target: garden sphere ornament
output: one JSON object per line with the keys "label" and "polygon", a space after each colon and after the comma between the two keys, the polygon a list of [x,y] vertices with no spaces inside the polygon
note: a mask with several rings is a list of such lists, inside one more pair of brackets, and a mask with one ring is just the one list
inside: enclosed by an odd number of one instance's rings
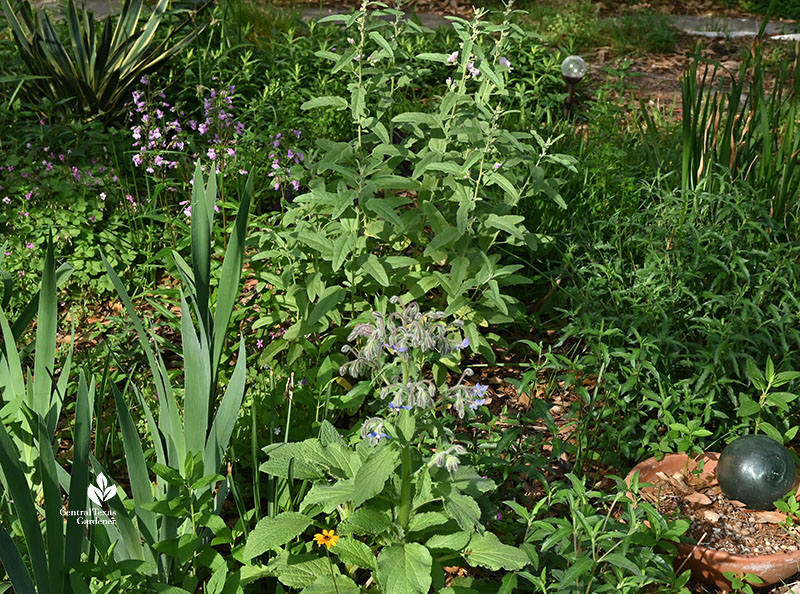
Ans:
{"label": "garden sphere ornament", "polygon": [[575,85],[584,77],[587,71],[587,65],[582,57],[575,55],[571,55],[564,59],[561,66],[561,72],[563,78],[567,84],[567,88],[568,96],[565,103],[564,110],[564,117],[567,117],[570,107],[573,102]]}
{"label": "garden sphere ornament", "polygon": [[731,442],[721,453],[716,471],[720,487],[727,498],[743,502],[751,509],[772,509],[774,501],[781,499],[792,487],[795,481],[796,473],[795,465],[789,450],[776,441],[764,435],[745,435]]}
{"label": "garden sphere ornament", "polygon": [[583,58],[577,55],[571,55],[564,59],[561,66],[561,70],[562,76],[566,82],[574,84],[580,81],[585,75],[587,71],[587,66]]}

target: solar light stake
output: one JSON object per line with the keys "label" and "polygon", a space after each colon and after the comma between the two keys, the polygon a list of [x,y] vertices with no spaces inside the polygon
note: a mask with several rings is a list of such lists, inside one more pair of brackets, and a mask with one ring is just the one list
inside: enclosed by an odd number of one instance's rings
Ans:
{"label": "solar light stake", "polygon": [[572,55],[564,59],[561,66],[561,72],[563,78],[567,84],[567,89],[568,95],[564,107],[564,117],[566,118],[574,99],[574,92],[575,86],[585,75],[587,71],[587,67],[585,61],[580,56]]}

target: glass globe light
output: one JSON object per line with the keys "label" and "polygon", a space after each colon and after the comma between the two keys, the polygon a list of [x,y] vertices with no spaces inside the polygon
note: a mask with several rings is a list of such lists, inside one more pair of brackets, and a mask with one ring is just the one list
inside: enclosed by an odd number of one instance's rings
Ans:
{"label": "glass globe light", "polygon": [[576,83],[584,77],[587,71],[587,65],[582,57],[575,55],[571,55],[564,59],[561,66],[561,73],[565,81],[572,83]]}
{"label": "glass globe light", "polygon": [[764,435],[746,435],[731,442],[721,453],[716,470],[719,485],[726,497],[743,502],[751,509],[772,509],[774,501],[781,499],[792,487],[795,481],[796,471],[794,462],[788,449],[774,440]]}

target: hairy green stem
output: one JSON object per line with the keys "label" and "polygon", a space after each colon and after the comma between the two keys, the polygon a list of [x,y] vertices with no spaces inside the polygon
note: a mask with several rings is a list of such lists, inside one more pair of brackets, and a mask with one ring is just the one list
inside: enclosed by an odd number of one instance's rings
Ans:
{"label": "hairy green stem", "polygon": [[408,530],[410,511],[411,487],[410,468],[411,464],[410,455],[410,447],[407,443],[403,448],[402,455],[401,486],[399,516],[400,523],[405,537]]}

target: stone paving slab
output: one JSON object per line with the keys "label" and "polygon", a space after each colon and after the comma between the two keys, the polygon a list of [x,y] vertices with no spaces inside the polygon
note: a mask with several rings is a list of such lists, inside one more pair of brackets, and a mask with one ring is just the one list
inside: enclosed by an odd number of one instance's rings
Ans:
{"label": "stone paving slab", "polygon": [[[681,16],[673,15],[668,17],[674,27],[686,34],[701,37],[756,37],[763,21],[754,19],[709,17],[699,16]],[[765,34],[773,39],[784,39],[792,40],[794,35],[800,32],[796,24],[784,22],[769,21],[765,29]]]}

